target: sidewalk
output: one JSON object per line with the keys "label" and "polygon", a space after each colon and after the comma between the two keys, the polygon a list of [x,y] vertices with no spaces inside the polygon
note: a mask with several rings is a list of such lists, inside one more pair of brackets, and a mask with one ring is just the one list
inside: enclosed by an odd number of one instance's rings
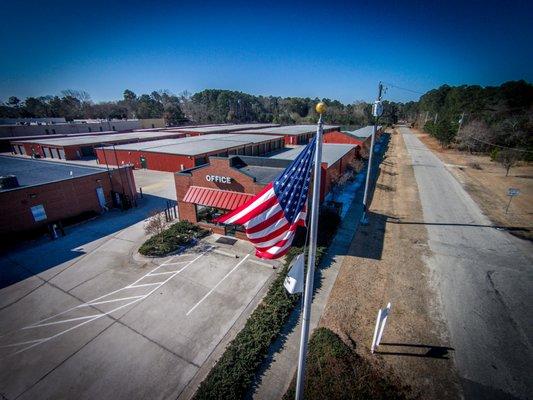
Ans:
{"label": "sidewalk", "polygon": [[[354,236],[359,226],[363,210],[362,201],[366,169],[359,173],[355,181],[349,184],[339,197],[344,201],[351,201],[350,207],[343,207],[342,222],[320,266],[315,272],[315,290],[311,312],[310,333],[316,328],[326,305],[330,293],[334,285],[337,275]],[[293,378],[297,368],[301,328],[300,316],[302,307],[296,307],[280,335],[271,347],[271,353],[267,356],[259,370],[255,385],[247,397],[255,399],[279,399],[283,397]],[[375,184],[377,177],[377,167],[381,161],[382,154],[376,154],[371,189]],[[387,148],[383,142],[375,147],[379,151]]]}

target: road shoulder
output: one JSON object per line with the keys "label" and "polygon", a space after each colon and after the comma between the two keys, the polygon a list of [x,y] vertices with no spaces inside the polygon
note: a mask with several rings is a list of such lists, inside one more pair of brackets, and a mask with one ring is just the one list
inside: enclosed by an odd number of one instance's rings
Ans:
{"label": "road shoulder", "polygon": [[[386,159],[382,162],[380,174],[370,209],[370,224],[360,229],[354,238],[343,263],[319,325],[333,330],[348,344],[355,347],[360,355],[367,358],[385,373],[392,372],[413,389],[413,395],[429,399],[450,399],[459,397],[459,387],[453,363],[453,350],[449,345],[448,332],[440,314],[435,288],[430,286],[430,273],[424,261],[430,254],[427,243],[427,232],[424,225],[401,223],[411,221],[422,221],[422,210],[412,165],[401,135],[396,133],[392,135]],[[370,347],[377,310],[391,301],[392,311],[378,354],[370,355]]]}

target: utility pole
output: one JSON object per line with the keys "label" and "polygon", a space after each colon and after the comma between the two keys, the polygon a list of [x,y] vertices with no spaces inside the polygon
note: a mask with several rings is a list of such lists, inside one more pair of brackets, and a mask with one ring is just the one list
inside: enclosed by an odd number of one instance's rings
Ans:
{"label": "utility pole", "polygon": [[373,112],[374,119],[374,123],[373,132],[371,138],[371,143],[367,168],[367,170],[363,200],[363,214],[360,222],[364,225],[368,224],[367,213],[368,203],[367,205],[368,197],[368,193],[372,164],[373,153],[375,138],[377,131],[378,118],[382,115],[383,111],[381,103],[382,94],[383,90],[383,86],[381,82],[379,82],[378,87],[378,94],[377,99],[374,103]]}

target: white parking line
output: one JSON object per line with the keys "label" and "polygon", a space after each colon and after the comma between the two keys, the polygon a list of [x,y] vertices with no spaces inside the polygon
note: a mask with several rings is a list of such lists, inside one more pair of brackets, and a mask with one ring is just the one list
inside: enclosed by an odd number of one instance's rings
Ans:
{"label": "white parking line", "polygon": [[[156,291],[162,286],[191,265],[207,253],[212,250],[212,246],[192,260],[187,262],[185,266],[178,270],[173,272],[168,278],[161,282],[135,285],[162,266],[163,264],[155,268],[131,284],[96,298],[90,301],[71,308],[36,322],[20,329],[21,330],[44,327],[64,323],[72,322],[78,320],[84,321],[67,329],[47,337],[43,337],[33,340],[5,345],[0,346],[0,348],[4,348],[22,346],[28,344],[30,345],[19,350],[12,354],[13,355],[20,353],[46,342],[107,315],[112,313],[146,298]],[[117,307],[109,311],[98,314],[49,322],[52,319],[83,307],[87,307],[111,302],[109,303],[132,299],[132,301]],[[142,295],[99,301],[103,299],[124,290],[134,288],[147,287],[150,286],[156,286],[147,293]]]}
{"label": "white parking line", "polygon": [[246,261],[250,254],[248,254],[230,271],[207,293],[204,297],[189,310],[186,314],[186,316],[187,316],[207,298],[230,274],[234,271],[245,261]]}

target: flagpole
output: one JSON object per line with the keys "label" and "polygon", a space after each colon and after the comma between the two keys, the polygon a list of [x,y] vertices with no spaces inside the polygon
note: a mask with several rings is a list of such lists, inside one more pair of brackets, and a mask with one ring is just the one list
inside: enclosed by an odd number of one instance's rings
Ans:
{"label": "flagpole", "polygon": [[316,137],[316,145],[314,157],[313,188],[312,195],[310,229],[310,236],[307,272],[304,295],[304,303],[302,317],[302,324],[298,364],[297,379],[295,399],[299,400],[303,399],[307,348],[308,341],[312,298],[316,255],[318,224],[318,220],[320,197],[320,188],[322,147],[323,125],[322,115],[326,110],[326,104],[321,102],[316,105],[316,111],[320,114],[319,118]]}

